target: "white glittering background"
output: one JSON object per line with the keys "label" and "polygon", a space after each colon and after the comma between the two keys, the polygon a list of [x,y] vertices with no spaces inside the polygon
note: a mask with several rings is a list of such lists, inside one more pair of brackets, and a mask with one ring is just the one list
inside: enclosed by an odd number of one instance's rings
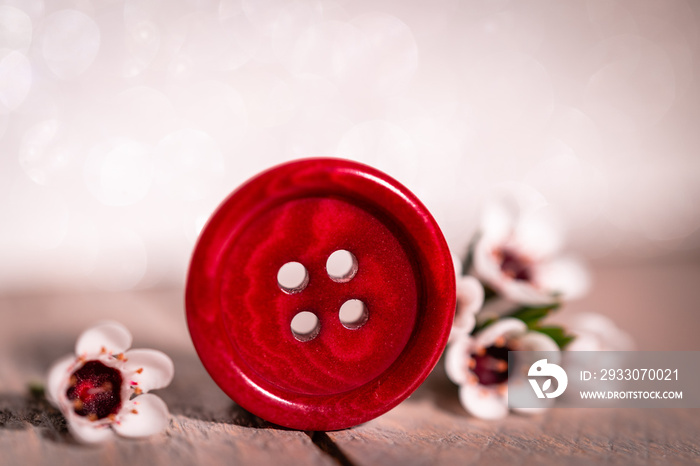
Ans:
{"label": "white glittering background", "polygon": [[198,234],[215,206],[235,187],[262,169],[289,159],[313,156],[341,156],[365,162],[389,173],[415,192],[434,214],[454,250],[463,250],[474,230],[480,207],[493,193],[506,187],[538,191],[567,226],[570,248],[592,261],[645,261],[672,256],[696,256],[700,250],[700,2],[673,0],[507,1],[299,0],[0,0],[0,290],[70,287],[121,290],[183,283],[189,257]]}

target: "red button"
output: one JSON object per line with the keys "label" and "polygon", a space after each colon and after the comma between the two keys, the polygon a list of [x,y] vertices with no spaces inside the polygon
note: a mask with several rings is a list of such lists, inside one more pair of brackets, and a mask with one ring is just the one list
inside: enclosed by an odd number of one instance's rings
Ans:
{"label": "red button", "polygon": [[[212,378],[237,403],[254,414],[279,425],[302,430],[334,430],[353,426],[381,415],[409,396],[428,375],[444,350],[455,310],[455,280],[451,257],[443,235],[429,212],[410,191],[382,172],[354,162],[335,159],[308,159],[277,166],[248,181],[222,203],[204,230],[195,249],[189,271],[186,298],[188,324],[196,350]],[[329,268],[337,256],[346,257],[346,274]],[[287,270],[296,268],[301,274],[290,284],[285,279]],[[312,317],[305,330],[296,325],[306,317]],[[343,315],[355,305],[355,315]]]}

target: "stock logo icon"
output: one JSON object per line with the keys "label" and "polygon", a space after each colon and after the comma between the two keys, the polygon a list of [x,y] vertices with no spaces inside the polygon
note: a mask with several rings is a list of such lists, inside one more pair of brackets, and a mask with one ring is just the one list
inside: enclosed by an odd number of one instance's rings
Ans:
{"label": "stock logo icon", "polygon": [[[548,363],[546,359],[541,359],[532,364],[528,372],[528,380],[538,398],[555,398],[561,395],[565,390],[568,384],[568,377],[565,371],[559,365],[552,363]],[[546,392],[551,388],[552,382],[552,378],[556,379],[557,383],[556,391],[551,392]],[[540,387],[538,379],[547,377]]]}

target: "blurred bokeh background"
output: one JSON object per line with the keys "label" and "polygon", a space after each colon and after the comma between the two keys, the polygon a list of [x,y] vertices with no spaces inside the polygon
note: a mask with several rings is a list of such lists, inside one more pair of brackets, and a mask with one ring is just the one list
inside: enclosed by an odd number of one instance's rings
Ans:
{"label": "blurred bokeh background", "polygon": [[[559,217],[568,237],[568,246],[600,271],[586,310],[616,314],[619,323],[650,302],[636,292],[668,282],[656,304],[677,322],[680,334],[696,332],[700,241],[700,2],[681,0],[490,0],[0,0],[0,293],[101,290],[114,291],[183,286],[190,253],[208,216],[224,197],[247,178],[276,163],[298,157],[335,156],[356,159],[388,172],[415,192],[432,211],[455,252],[463,251],[476,227],[481,205],[501,190],[536,191]],[[629,318],[637,339],[649,340],[654,331]]]}

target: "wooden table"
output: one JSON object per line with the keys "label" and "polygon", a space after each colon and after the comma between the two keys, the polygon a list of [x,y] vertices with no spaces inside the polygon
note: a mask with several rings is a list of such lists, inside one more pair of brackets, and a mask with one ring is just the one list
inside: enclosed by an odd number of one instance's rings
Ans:
{"label": "wooden table", "polygon": [[[364,425],[337,432],[300,432],[273,426],[238,407],[222,393],[205,372],[192,347],[185,324],[181,289],[118,293],[83,293],[4,296],[0,302],[0,465],[55,464],[147,464],[151,465],[200,464],[355,464],[359,465],[470,464],[700,464],[700,418],[698,410],[676,410],[554,409],[536,417],[511,416],[495,423],[469,417],[459,405],[456,388],[445,378],[441,364],[415,394],[392,411]],[[94,322],[109,318],[123,322],[134,333],[134,347],[149,347],[164,350],[175,361],[176,375],[171,386],[158,392],[171,409],[172,419],[166,433],[146,440],[119,440],[99,446],[77,445],[68,434],[63,417],[40,397],[32,396],[27,387],[33,382],[42,382],[49,365],[57,358],[71,352],[77,334]],[[647,275],[629,273],[626,286],[636,290]],[[673,268],[679,274],[674,283],[688,276],[688,270]],[[697,278],[698,266],[692,266],[691,280]],[[667,278],[669,271],[662,268],[657,273]],[[694,349],[679,342],[679,349]],[[593,295],[593,302],[605,300]]]}

